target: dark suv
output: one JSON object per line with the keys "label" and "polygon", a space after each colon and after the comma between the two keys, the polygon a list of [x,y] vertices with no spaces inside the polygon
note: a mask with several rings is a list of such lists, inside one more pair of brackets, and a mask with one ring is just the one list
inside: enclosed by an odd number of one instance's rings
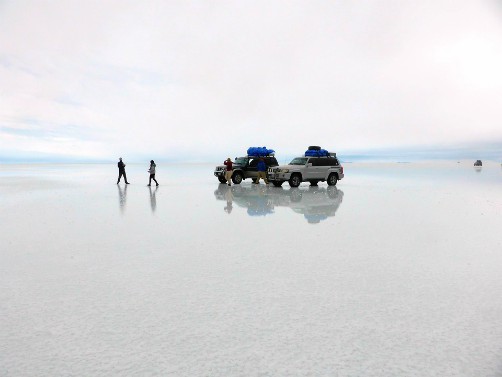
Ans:
{"label": "dark suv", "polygon": [[[250,178],[254,181],[257,177],[257,167],[258,161],[262,158],[266,164],[267,168],[274,167],[279,165],[275,157],[273,156],[256,157],[254,156],[248,156],[244,157],[237,157],[233,163],[233,167],[232,182],[235,184],[239,184],[245,179]],[[225,175],[225,171],[226,167],[223,165],[221,165],[216,167],[214,174],[218,179],[222,183],[226,183]]]}

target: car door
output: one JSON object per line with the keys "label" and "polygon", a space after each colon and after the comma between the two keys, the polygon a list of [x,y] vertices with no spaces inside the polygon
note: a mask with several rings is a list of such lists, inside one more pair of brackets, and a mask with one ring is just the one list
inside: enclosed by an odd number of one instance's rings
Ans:
{"label": "car door", "polygon": [[249,162],[246,171],[246,178],[250,178],[254,179],[257,178],[257,165],[259,161],[259,158],[251,158]]}
{"label": "car door", "polygon": [[307,165],[305,169],[306,174],[305,175],[305,179],[308,180],[316,180],[323,179],[323,169],[324,169],[322,161],[324,159],[316,157],[311,157],[313,158],[310,158]]}

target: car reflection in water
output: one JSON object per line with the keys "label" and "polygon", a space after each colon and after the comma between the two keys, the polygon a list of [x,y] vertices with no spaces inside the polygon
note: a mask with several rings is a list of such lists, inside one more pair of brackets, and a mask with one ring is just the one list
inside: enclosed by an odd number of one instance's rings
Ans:
{"label": "car reflection in water", "polygon": [[266,185],[237,185],[229,186],[220,184],[214,193],[217,200],[226,201],[225,212],[230,213],[229,208],[233,208],[233,203],[240,207],[247,209],[248,216],[265,216],[274,213],[276,208],[281,207],[290,207],[295,213],[302,214],[308,223],[315,224],[334,216],[340,205],[343,199],[343,191],[333,186],[323,187],[315,186],[286,189],[279,187],[274,187]]}

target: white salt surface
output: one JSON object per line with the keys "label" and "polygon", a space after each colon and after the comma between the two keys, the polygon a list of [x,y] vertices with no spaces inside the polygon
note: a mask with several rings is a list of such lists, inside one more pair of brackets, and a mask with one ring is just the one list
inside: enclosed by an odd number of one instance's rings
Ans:
{"label": "white salt surface", "polygon": [[212,166],[157,166],[158,188],[146,188],[148,166],[126,166],[131,186],[115,185],[115,165],[0,165],[0,376],[489,376],[502,376],[502,170],[500,164],[488,163],[476,171],[471,162],[401,164],[345,164],[346,177],[333,189],[324,183],[313,189],[304,183],[297,189],[256,186],[247,181],[229,189],[212,177]]}

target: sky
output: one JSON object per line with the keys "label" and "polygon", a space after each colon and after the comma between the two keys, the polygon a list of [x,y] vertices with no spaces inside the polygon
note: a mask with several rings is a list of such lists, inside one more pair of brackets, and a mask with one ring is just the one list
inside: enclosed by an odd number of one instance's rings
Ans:
{"label": "sky", "polygon": [[267,146],[280,155],[301,155],[309,145],[317,145],[344,155],[409,153],[413,151],[453,151],[476,159],[489,149],[492,158],[502,160],[502,0],[348,1],[184,1],[70,0],[60,1],[0,0],[0,161],[49,160],[68,161],[114,161],[121,155],[126,161],[161,160],[213,161],[244,154],[249,146]]}

